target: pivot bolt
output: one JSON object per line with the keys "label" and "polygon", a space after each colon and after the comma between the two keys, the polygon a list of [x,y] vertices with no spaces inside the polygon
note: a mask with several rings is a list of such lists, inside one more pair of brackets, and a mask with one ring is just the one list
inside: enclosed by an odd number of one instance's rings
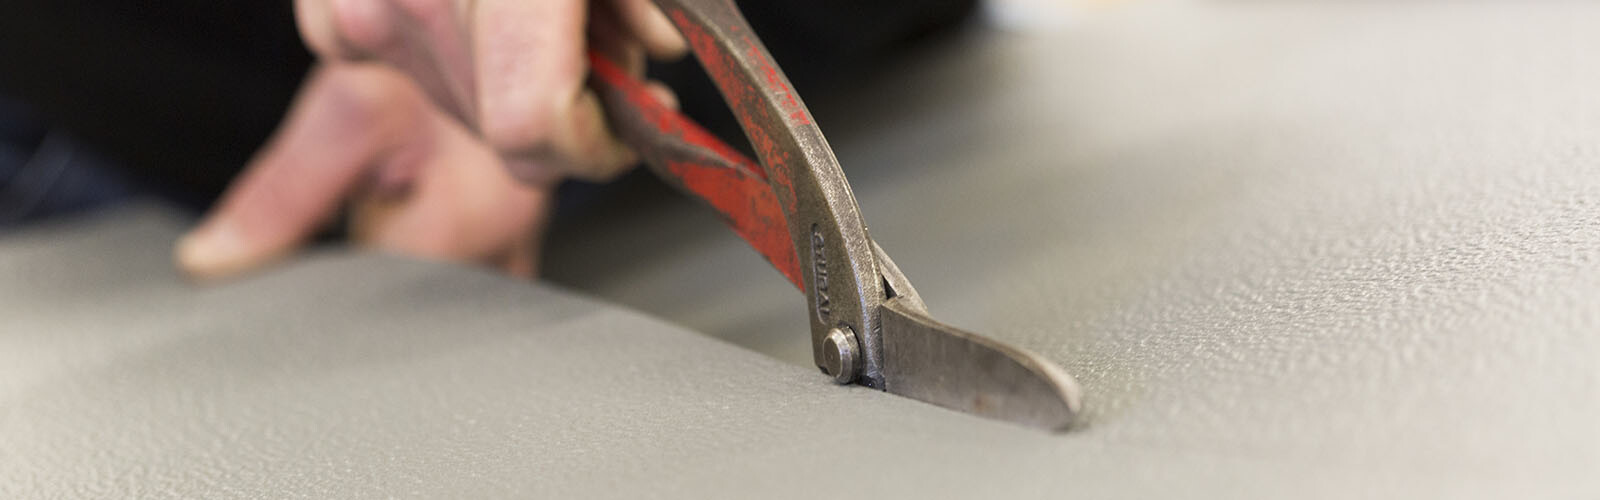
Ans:
{"label": "pivot bolt", "polygon": [[835,382],[839,384],[847,384],[853,381],[858,374],[859,356],[859,347],[854,333],[848,326],[841,326],[831,329],[823,341],[822,350],[822,358],[818,366],[824,373],[832,376]]}

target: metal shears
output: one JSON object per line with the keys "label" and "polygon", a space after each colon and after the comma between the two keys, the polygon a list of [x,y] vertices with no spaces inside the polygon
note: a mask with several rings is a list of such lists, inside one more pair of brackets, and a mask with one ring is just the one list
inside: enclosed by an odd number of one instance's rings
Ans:
{"label": "metal shears", "polygon": [[919,296],[886,253],[870,237],[853,194],[830,147],[798,95],[731,0],[655,0],[683,35],[740,123],[760,162],[753,161],[681,114],[657,102],[641,83],[605,57],[591,53],[590,85],[601,96],[611,128],[638,152],[652,171],[670,185],[709,204],[745,240],[806,295],[814,359],[818,367],[838,384],[859,384],[971,414],[1052,430],[1066,429],[1081,408],[1079,386],[1061,367],[1035,354],[932,320]]}

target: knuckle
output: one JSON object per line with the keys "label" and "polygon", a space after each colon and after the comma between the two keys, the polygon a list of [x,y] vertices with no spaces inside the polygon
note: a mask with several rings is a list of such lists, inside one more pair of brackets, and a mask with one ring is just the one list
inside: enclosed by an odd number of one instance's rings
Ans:
{"label": "knuckle", "polygon": [[335,24],[331,18],[331,4],[326,0],[295,0],[295,16],[298,30],[306,44],[313,51],[323,55],[338,55],[340,47],[338,43]]}
{"label": "knuckle", "polygon": [[409,94],[404,84],[393,75],[387,74],[385,69],[373,66],[347,67],[330,70],[319,83],[319,93],[327,108],[347,130],[370,130],[396,121],[397,115],[402,114],[412,107],[406,105]]}
{"label": "knuckle", "polygon": [[455,14],[455,5],[454,0],[393,0],[400,9],[408,16],[414,19],[427,20],[445,19]]}
{"label": "knuckle", "polygon": [[383,0],[331,0],[329,10],[334,30],[338,40],[344,49],[359,52],[378,52],[396,43],[396,30],[387,13],[388,7]]}
{"label": "knuckle", "polygon": [[551,146],[551,137],[557,117],[557,107],[542,101],[532,101],[520,106],[485,106],[486,111],[481,118],[480,131],[486,141],[495,149],[504,153],[526,155],[536,155],[547,154]]}

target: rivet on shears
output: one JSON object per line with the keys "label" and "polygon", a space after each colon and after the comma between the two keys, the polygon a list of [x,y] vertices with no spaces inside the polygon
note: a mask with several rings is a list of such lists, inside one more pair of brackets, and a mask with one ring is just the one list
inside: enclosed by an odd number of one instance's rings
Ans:
{"label": "rivet on shears", "polygon": [[825,374],[831,375],[837,384],[848,384],[854,380],[857,375],[859,362],[858,355],[858,344],[855,334],[848,326],[840,326],[830,330],[823,342],[823,351],[822,362],[819,366]]}

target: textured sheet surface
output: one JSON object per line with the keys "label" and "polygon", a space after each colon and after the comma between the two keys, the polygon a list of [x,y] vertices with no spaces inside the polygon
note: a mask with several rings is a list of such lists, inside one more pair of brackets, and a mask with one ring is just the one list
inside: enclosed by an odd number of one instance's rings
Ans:
{"label": "textured sheet surface", "polygon": [[[1583,472],[1600,470],[1600,100],[1600,68],[1588,53],[1600,44],[1600,8],[1567,4],[1333,5],[1247,3],[1137,6],[1085,17],[1057,34],[999,33],[962,40],[918,63],[896,68],[849,100],[825,103],[817,113],[851,179],[873,235],[894,257],[940,318],[1061,359],[1086,388],[1087,439],[1140,449],[1322,467],[1477,491],[1472,481],[1543,488],[1593,482]],[[810,362],[800,297],[703,209],[686,204],[568,233],[550,268],[562,282],[803,366]],[[1140,471],[1161,468],[1146,460],[1128,465]],[[1105,480],[1133,484],[1127,472]]]}
{"label": "textured sheet surface", "polygon": [[[805,363],[800,297],[706,213],[674,204],[562,237],[549,265],[555,277],[690,329],[545,286],[522,284],[463,268],[372,256],[325,253],[231,285],[200,290],[180,283],[165,264],[179,222],[150,209],[0,238],[0,497],[440,497],[883,498],[1592,497],[1600,494],[1600,218],[1600,66],[1591,63],[1600,9],[1583,7],[1248,5],[1127,7],[1050,35],[993,33],[966,40],[817,112],[851,178],[872,229],[942,319],[1030,348],[1065,364],[1086,388],[1086,422],[1073,433],[1054,436],[975,419],[866,390],[834,388]],[[707,332],[794,363],[782,362],[690,331]]]}

